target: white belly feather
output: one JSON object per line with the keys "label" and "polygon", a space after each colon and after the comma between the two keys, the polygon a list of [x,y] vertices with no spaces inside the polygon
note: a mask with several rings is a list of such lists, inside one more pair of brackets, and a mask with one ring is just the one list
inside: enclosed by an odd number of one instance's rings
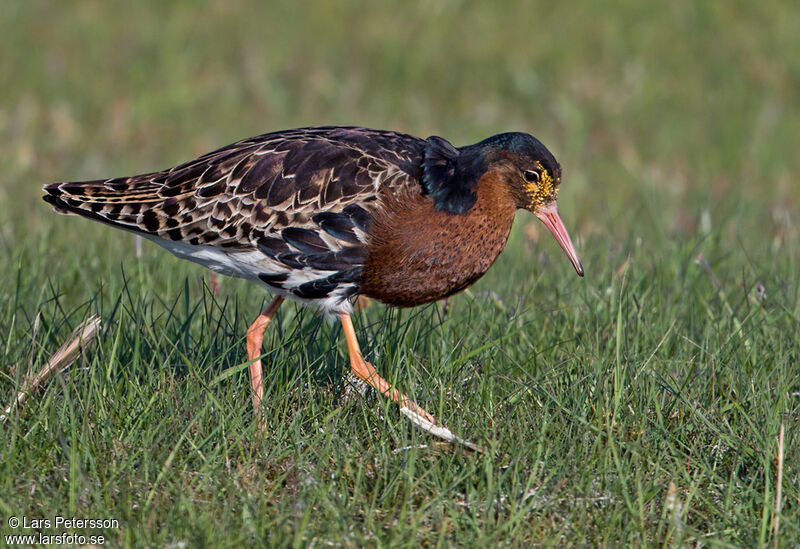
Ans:
{"label": "white belly feather", "polygon": [[171,240],[149,235],[142,235],[166,249],[179,258],[188,260],[202,265],[219,274],[261,282],[258,275],[267,274],[288,274],[288,279],[282,283],[282,289],[264,284],[271,293],[278,294],[288,298],[315,305],[323,312],[330,315],[352,312],[352,304],[349,296],[353,294],[350,290],[355,284],[342,284],[323,299],[306,299],[298,297],[291,290],[305,283],[324,278],[332,274],[332,271],[325,271],[308,268],[300,269],[292,269],[283,264],[268,257],[257,250],[244,250],[232,248],[225,248],[209,245],[194,245],[184,242]]}

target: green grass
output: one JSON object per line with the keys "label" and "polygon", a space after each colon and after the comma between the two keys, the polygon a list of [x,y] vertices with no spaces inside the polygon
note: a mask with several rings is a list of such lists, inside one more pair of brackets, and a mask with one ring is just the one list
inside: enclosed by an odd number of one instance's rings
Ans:
{"label": "green grass", "polygon": [[[10,401],[29,369],[38,370],[84,318],[97,313],[104,324],[98,340],[0,429],[0,533],[32,533],[8,527],[8,518],[117,518],[120,528],[75,532],[106,535],[111,546],[369,545],[734,546],[773,545],[779,427],[786,426],[779,547],[800,544],[800,374],[800,155],[800,10],[790,2],[621,2],[588,4],[439,2],[404,4],[328,2],[274,6],[243,2],[30,2],[11,3],[0,12],[0,368],[0,401]],[[342,399],[348,362],[340,327],[290,303],[265,336],[267,437],[256,436],[245,362],[244,331],[268,298],[261,288],[226,278],[217,297],[205,287],[205,271],[149,244],[136,262],[131,235],[83,220],[52,215],[38,197],[41,183],[131,174],[166,167],[248,135],[309,124],[361,124],[470,143],[499,131],[527,130],[542,138],[565,166],[560,208],[588,272],[581,280],[539,222],[520,213],[509,246],[489,273],[443,313],[439,304],[401,312],[376,305],[354,316],[362,349],[379,370],[459,434],[487,448],[483,456],[437,445],[376,394]],[[694,260],[703,253],[714,277]]]}

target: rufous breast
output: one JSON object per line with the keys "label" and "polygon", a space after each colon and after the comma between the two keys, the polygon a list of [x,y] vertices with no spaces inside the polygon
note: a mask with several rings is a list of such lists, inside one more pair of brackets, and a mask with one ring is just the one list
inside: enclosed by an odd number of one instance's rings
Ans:
{"label": "rufous breast", "polygon": [[477,202],[464,214],[453,214],[437,210],[432,199],[420,191],[407,189],[381,198],[381,208],[370,231],[365,269],[359,286],[361,294],[395,306],[410,307],[441,299],[464,289],[481,277],[490,267],[505,247],[513,222],[516,206],[508,188],[494,173],[488,171],[477,183]]}

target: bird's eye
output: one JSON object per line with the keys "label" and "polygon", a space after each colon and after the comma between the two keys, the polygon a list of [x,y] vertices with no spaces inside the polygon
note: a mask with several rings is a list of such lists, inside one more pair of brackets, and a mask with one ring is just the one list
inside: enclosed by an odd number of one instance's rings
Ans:
{"label": "bird's eye", "polygon": [[538,172],[531,170],[526,170],[523,175],[526,182],[533,183],[538,183],[540,179],[540,176]]}

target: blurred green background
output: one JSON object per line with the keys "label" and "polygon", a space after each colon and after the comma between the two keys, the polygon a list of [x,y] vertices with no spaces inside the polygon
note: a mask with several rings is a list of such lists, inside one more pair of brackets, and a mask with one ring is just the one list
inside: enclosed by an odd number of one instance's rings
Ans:
{"label": "blurred green background", "polygon": [[[552,149],[565,170],[559,208],[581,254],[588,278],[579,282],[553,241],[530,216],[520,214],[507,252],[473,292],[496,291],[501,301],[527,294],[536,347],[572,353],[566,333],[545,341],[553,327],[535,307],[540,305],[567,330],[587,330],[570,378],[559,385],[562,360],[543,376],[558,387],[542,390],[558,399],[593,375],[602,394],[617,327],[616,363],[619,367],[622,309],[633,309],[649,328],[632,336],[630,358],[686,379],[687,401],[707,404],[702,421],[688,411],[683,421],[718,422],[730,448],[740,434],[764,461],[747,470],[755,480],[725,501],[697,496],[684,533],[696,541],[742,544],[765,542],[772,527],[774,435],[784,417],[790,434],[797,422],[800,228],[800,6],[785,0],[744,1],[482,2],[447,0],[424,2],[73,1],[9,0],[0,9],[0,301],[4,345],[0,367],[25,363],[33,318],[40,309],[49,311],[52,332],[45,358],[80,320],[85,308],[106,310],[127,284],[120,273],[137,271],[131,236],[91,222],[55,216],[39,198],[42,183],[129,175],[169,167],[246,136],[298,126],[342,124],[399,130],[423,137],[436,133],[461,146],[503,131],[528,131]],[[408,539],[431,544],[550,540],[552,544],[656,543],[681,539],[662,502],[666,481],[689,467],[674,446],[643,447],[615,465],[635,474],[641,455],[672,462],[673,474],[647,476],[656,486],[637,516],[625,490],[603,487],[613,502],[595,517],[585,506],[570,519],[571,503],[594,484],[566,482],[581,460],[558,464],[566,484],[557,511],[525,509],[499,537],[502,513],[438,531],[423,502],[448,490],[441,486],[399,511],[377,514],[378,535],[337,534],[336,501],[355,495],[333,491],[315,527],[321,538],[347,544],[397,542],[390,534],[397,521],[419,533]],[[204,272],[146,244],[137,284],[170,302]],[[30,484],[7,481],[6,514],[26,505],[32,514],[67,504],[85,514],[104,502],[87,503],[54,487],[47,496],[26,496]],[[182,487],[159,500],[159,515],[131,515],[117,543],[163,543],[170,539],[134,530],[176,523],[196,512],[168,508]],[[678,484],[692,497],[743,472],[739,464],[707,465]],[[797,441],[790,435],[792,471],[788,470],[783,542],[797,541]],[[259,287],[224,280],[224,293],[246,302],[234,321],[243,329],[265,295]],[[708,360],[737,382],[737,389],[705,402]],[[472,316],[458,316],[461,331],[475,328],[465,352],[484,344],[481,330],[502,329],[507,319],[480,324]],[[18,478],[48,468],[34,452],[4,466]],[[739,319],[745,318],[749,342],[719,359],[714,348],[738,341]],[[307,517],[278,496],[264,516]],[[611,416],[594,408],[571,426],[581,432]],[[633,419],[663,397],[657,384],[643,392],[644,408],[629,407]],[[701,251],[710,262],[722,294],[693,260]],[[531,407],[530,420],[558,426],[562,407],[551,416]],[[683,439],[683,427],[661,422],[663,440]],[[229,367],[243,359],[241,342],[231,338]],[[605,453],[591,456],[612,469],[614,449],[598,442]],[[13,394],[16,368],[7,368],[2,397]],[[754,291],[759,282],[769,298],[761,317]],[[157,471],[173,462],[168,449],[152,458]],[[464,405],[480,423],[488,404]],[[223,507],[206,507],[205,522],[229,512]],[[293,541],[302,546],[312,540],[295,524]],[[700,454],[714,441],[688,436]],[[179,426],[167,429],[165,440],[183,440]],[[513,457],[514,433],[499,444]],[[59,446],[44,429],[37,444]],[[561,439],[554,447],[571,453],[575,442]],[[521,454],[547,443],[523,440]],[[744,418],[734,427],[728,424],[730,409]],[[637,491],[618,470],[610,477]],[[522,495],[531,487],[507,480]],[[477,460],[471,473],[480,477],[484,466]],[[330,353],[332,339],[314,347]],[[408,464],[395,463],[397,474],[404,475]],[[565,486],[546,476],[543,486]],[[210,530],[205,542],[219,544]]]}
{"label": "blurred green background", "polygon": [[[619,238],[695,230],[698,212],[708,208],[714,221],[717,210],[739,200],[753,201],[752,216],[735,222],[758,230],[771,241],[786,215],[797,211],[800,116],[798,102],[800,10],[791,2],[625,2],[568,4],[528,2],[475,3],[456,1],[413,2],[397,5],[363,2],[143,2],[33,2],[10,2],[3,8],[0,67],[3,95],[0,117],[3,219],[42,218],[36,184],[65,179],[86,179],[135,173],[170,166],[239,138],[275,130],[306,125],[345,124],[394,129],[425,137],[435,133],[463,145],[502,131],[519,130],[533,132],[553,150],[565,168],[564,212],[581,233],[601,231]],[[640,193],[651,197],[659,208],[647,209],[637,202]]]}

